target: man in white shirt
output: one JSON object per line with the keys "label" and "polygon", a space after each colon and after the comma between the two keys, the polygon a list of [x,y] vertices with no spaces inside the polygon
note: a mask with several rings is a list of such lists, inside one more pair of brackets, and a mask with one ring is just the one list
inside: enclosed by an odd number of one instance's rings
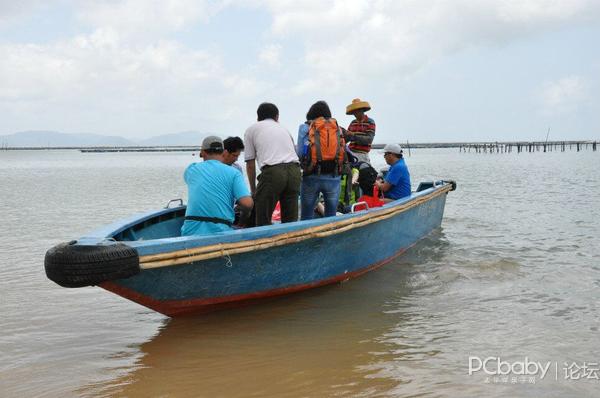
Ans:
{"label": "man in white shirt", "polygon": [[[250,126],[244,134],[245,156],[247,173],[251,191],[255,200],[256,226],[270,225],[272,214],[278,201],[280,202],[282,223],[297,221],[298,217],[298,202],[301,180],[301,174],[299,162],[292,136],[287,129],[278,122],[279,112],[277,107],[270,103],[261,103],[257,110],[258,122]],[[256,183],[256,171],[257,163],[261,173],[258,178],[258,187]]]}

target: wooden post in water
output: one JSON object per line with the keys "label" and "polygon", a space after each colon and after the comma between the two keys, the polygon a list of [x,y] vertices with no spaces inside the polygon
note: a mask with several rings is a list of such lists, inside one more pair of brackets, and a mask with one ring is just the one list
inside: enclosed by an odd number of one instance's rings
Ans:
{"label": "wooden post in water", "polygon": [[[544,151],[544,153],[558,151],[565,152],[568,146],[570,151],[575,149],[578,152],[591,149],[596,152],[598,141],[564,141],[526,141],[504,142],[495,141],[491,142],[465,143],[458,143],[451,145],[446,144],[432,145],[423,145],[423,147],[438,147],[442,148],[455,147],[459,147],[459,153],[463,152],[465,153],[473,151],[478,154],[499,154],[512,153],[513,149],[518,153],[527,152],[532,153]],[[409,156],[411,156],[411,150],[409,141],[407,140],[406,145],[408,149]],[[416,147],[422,147],[417,144]]]}

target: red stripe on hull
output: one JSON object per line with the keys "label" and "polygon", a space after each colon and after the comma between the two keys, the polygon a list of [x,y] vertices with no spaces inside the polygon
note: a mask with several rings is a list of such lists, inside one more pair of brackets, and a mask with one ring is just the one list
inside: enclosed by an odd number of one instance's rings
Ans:
{"label": "red stripe on hull", "polygon": [[361,270],[347,273],[316,282],[271,290],[238,295],[210,298],[161,301],[122,286],[112,282],[103,282],[99,286],[109,291],[163,314],[171,317],[188,314],[209,312],[222,309],[246,305],[253,301],[296,292],[347,280],[361,275],[378,268],[391,261],[406,251],[406,248],[399,251],[390,257]]}

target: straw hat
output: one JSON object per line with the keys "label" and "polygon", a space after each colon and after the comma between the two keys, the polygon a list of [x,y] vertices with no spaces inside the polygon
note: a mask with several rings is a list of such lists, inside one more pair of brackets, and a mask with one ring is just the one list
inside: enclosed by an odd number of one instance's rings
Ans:
{"label": "straw hat", "polygon": [[361,109],[365,111],[365,112],[370,110],[371,108],[368,102],[366,101],[362,101],[358,98],[354,98],[356,99],[353,99],[351,104],[346,106],[346,114],[349,115],[353,113],[354,111],[359,110]]}

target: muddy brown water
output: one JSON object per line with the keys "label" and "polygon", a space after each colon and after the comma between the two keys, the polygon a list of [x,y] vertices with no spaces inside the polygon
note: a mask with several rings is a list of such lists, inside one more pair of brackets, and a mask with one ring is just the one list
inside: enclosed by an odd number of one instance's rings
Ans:
{"label": "muddy brown water", "polygon": [[[407,161],[415,188],[418,181],[442,176],[458,180],[458,190],[449,194],[442,227],[385,267],[350,281],[264,302],[258,305],[173,320],[97,288],[63,289],[46,279],[43,269],[44,252],[51,246],[132,214],[164,206],[169,199],[186,197],[181,174],[193,157],[190,153],[148,153],[84,154],[74,151],[34,151],[0,152],[0,309],[0,396],[5,397],[436,397],[476,396],[497,397],[596,397],[600,387],[592,371],[600,360],[600,308],[597,303],[600,290],[600,154],[593,151],[508,154],[460,154],[455,149],[413,150]],[[475,368],[478,360],[492,357],[512,365],[527,360],[551,365],[545,377],[516,374],[518,366],[507,375],[495,374],[497,362],[489,361],[489,374]],[[586,366],[587,372],[574,373],[573,365]],[[382,165],[380,153],[372,155]]]}

